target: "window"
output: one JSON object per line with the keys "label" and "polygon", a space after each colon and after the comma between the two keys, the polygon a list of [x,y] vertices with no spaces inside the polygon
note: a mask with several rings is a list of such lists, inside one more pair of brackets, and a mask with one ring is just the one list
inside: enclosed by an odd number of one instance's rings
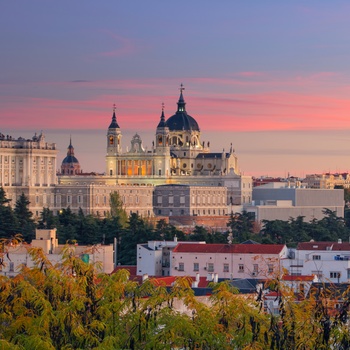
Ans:
{"label": "window", "polygon": [[157,200],[158,204],[162,204],[162,196],[158,196]]}
{"label": "window", "polygon": [[314,260],[321,260],[321,256],[319,255],[313,255],[312,258]]}
{"label": "window", "polygon": [[185,204],[185,196],[180,196],[180,204]]}
{"label": "window", "polygon": [[341,273],[339,272],[330,272],[330,278],[334,279],[338,278],[338,280],[341,276]]}
{"label": "window", "polygon": [[199,271],[199,263],[194,263],[193,266],[193,271]]}
{"label": "window", "polygon": [[180,271],[184,271],[184,263],[179,263],[178,271],[179,270]]}
{"label": "window", "polygon": [[258,272],[258,266],[259,268],[258,264],[253,264],[253,270],[254,272]]}
{"label": "window", "polygon": [[14,272],[14,262],[10,262],[9,265],[9,270],[10,272]]}
{"label": "window", "polygon": [[214,264],[212,263],[208,263],[208,272],[214,272]]}
{"label": "window", "polygon": [[229,272],[229,264],[224,264],[223,267],[223,272]]}
{"label": "window", "polygon": [[169,204],[173,204],[174,203],[174,199],[173,196],[169,196]]}
{"label": "window", "polygon": [[273,273],[273,266],[274,268],[273,264],[268,264],[268,273]]}
{"label": "window", "polygon": [[241,273],[245,272],[244,271],[244,265],[243,264],[239,264],[238,268],[238,272]]}
{"label": "window", "polygon": [[[324,278],[323,277],[323,271],[317,270],[319,271],[311,271],[312,276],[313,275],[315,275],[320,279]],[[350,269],[349,270],[350,272]]]}

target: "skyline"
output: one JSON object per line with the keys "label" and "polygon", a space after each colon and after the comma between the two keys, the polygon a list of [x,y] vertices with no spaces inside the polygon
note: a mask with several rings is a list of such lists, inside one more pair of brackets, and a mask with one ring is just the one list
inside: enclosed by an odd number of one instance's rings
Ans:
{"label": "skyline", "polygon": [[228,150],[232,141],[237,155],[241,172],[248,175],[301,176],[312,173],[349,171],[350,137],[350,71],[349,62],[350,50],[347,35],[350,29],[347,16],[350,6],[346,1],[307,1],[302,4],[254,1],[247,3],[224,1],[214,5],[208,1],[177,2],[166,4],[157,1],[149,2],[118,3],[107,1],[98,4],[92,1],[49,3],[44,1],[26,2],[22,0],[17,2],[8,2],[0,4],[0,41],[2,48],[0,87],[0,133],[28,137],[43,130],[48,142],[56,142],[59,148],[58,167],[65,156],[71,134],[75,153],[84,171],[104,172],[106,132],[111,119],[113,104],[117,105],[117,118],[123,134],[123,149],[129,146],[132,135],[138,133],[144,141],[144,146],[150,149],[164,102],[166,119],[175,113],[181,82],[185,87],[184,94],[187,112],[198,121],[203,141],[210,141],[212,151]]}

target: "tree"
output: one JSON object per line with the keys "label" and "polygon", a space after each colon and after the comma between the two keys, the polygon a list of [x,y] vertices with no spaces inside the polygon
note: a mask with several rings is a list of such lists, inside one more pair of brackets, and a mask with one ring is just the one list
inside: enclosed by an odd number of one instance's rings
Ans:
{"label": "tree", "polygon": [[57,217],[54,216],[53,211],[48,208],[43,208],[43,210],[40,214],[40,218],[38,224],[38,228],[41,229],[52,229],[57,227],[58,223]]}
{"label": "tree", "polygon": [[123,202],[118,192],[114,192],[110,194],[110,214],[112,218],[114,217],[118,217],[119,219],[119,223],[124,227],[126,226],[128,219],[124,206]]}
{"label": "tree", "polygon": [[11,200],[6,198],[6,194],[3,188],[1,186],[0,188],[0,238],[8,238],[16,234],[17,232],[18,226],[17,219],[9,203],[10,203]]}
{"label": "tree", "polygon": [[290,234],[290,226],[288,222],[289,221],[277,220],[263,220],[263,226],[262,233],[263,237],[265,237],[269,238],[272,243],[276,243],[281,244],[285,243],[288,236],[289,238]]}
{"label": "tree", "polygon": [[128,271],[121,270],[114,274],[98,274],[94,265],[86,263],[74,255],[74,247],[67,245],[62,254],[62,260],[56,265],[50,262],[40,249],[33,249],[29,251],[35,265],[32,269],[24,266],[20,274],[14,278],[0,277],[0,348],[5,349],[108,349],[140,349],[153,350],[182,348],[190,350],[201,349],[284,349],[288,350],[299,349],[349,349],[350,337],[348,332],[350,296],[349,289],[341,295],[337,293],[337,301],[342,297],[343,305],[332,313],[327,310],[330,304],[328,288],[321,287],[310,292],[308,298],[296,298],[292,290],[284,286],[277,280],[271,282],[268,288],[275,292],[279,307],[278,314],[270,314],[264,307],[264,300],[260,292],[257,296],[239,295],[228,281],[210,284],[211,296],[204,303],[202,298],[196,298],[191,287],[192,279],[185,277],[177,278],[171,288],[167,288],[151,278],[140,284],[130,280]]}
{"label": "tree", "polygon": [[231,229],[234,240],[238,243],[240,243],[250,238],[253,233],[254,229],[254,219],[250,212],[243,211],[242,213],[231,213],[229,221],[226,225]]}
{"label": "tree", "polygon": [[18,228],[17,232],[21,234],[26,242],[30,243],[35,236],[35,226],[33,218],[32,219],[33,213],[29,210],[29,206],[30,202],[23,192],[22,192],[21,196],[17,200],[15,205],[14,212],[18,222]]}
{"label": "tree", "polygon": [[166,220],[162,219],[157,222],[155,231],[156,235],[160,238],[157,239],[165,240],[167,241],[174,240],[175,236],[176,236],[178,240],[183,241],[187,240],[187,237],[183,231],[179,230],[174,226],[166,222]]}

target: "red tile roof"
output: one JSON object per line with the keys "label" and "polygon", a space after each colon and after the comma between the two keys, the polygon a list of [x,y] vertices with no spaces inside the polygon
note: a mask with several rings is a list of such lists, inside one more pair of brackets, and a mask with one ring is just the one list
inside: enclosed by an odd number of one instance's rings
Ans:
{"label": "red tile roof", "polygon": [[[169,287],[172,286],[175,281],[178,277],[174,276],[168,276],[164,277],[155,277],[151,278],[152,283],[154,283],[154,285],[161,285]],[[206,276],[200,276],[199,279],[198,286],[199,288],[203,288],[207,287],[210,282],[208,281]],[[191,278],[193,282],[196,281],[196,277],[194,276],[192,276],[188,277]]]}
{"label": "red tile roof", "polygon": [[174,282],[176,278],[175,276],[169,276],[165,277],[157,277],[151,278],[151,282],[155,284],[153,285],[160,286],[164,286],[171,287]]}
{"label": "red tile roof", "polygon": [[301,242],[303,243],[299,243],[297,249],[300,250],[307,250],[326,251],[324,250],[333,251],[350,251],[350,243],[348,242],[344,242],[340,243],[336,242]]}
{"label": "red tile roof", "polygon": [[283,275],[282,278],[283,281],[313,281],[315,277],[314,275],[303,275],[299,276],[289,275]]}
{"label": "red tile roof", "polygon": [[285,246],[281,244],[222,244],[185,244],[179,243],[172,252],[175,253],[226,253],[226,254],[230,253],[253,254],[279,254]]}
{"label": "red tile roof", "polygon": [[129,271],[131,277],[132,276],[137,275],[137,266],[135,265],[117,265],[119,266],[115,267],[111,274],[115,273],[120,270],[124,269]]}

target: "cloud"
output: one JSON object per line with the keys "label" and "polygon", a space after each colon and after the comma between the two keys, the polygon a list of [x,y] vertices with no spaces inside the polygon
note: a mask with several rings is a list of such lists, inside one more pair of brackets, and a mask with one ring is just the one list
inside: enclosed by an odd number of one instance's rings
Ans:
{"label": "cloud", "polygon": [[114,33],[108,30],[102,30],[101,32],[107,35],[108,37],[112,38],[114,43],[113,46],[117,46],[115,48],[109,51],[106,51],[98,53],[97,56],[106,57],[117,57],[126,56],[136,52],[136,48],[132,40]]}

